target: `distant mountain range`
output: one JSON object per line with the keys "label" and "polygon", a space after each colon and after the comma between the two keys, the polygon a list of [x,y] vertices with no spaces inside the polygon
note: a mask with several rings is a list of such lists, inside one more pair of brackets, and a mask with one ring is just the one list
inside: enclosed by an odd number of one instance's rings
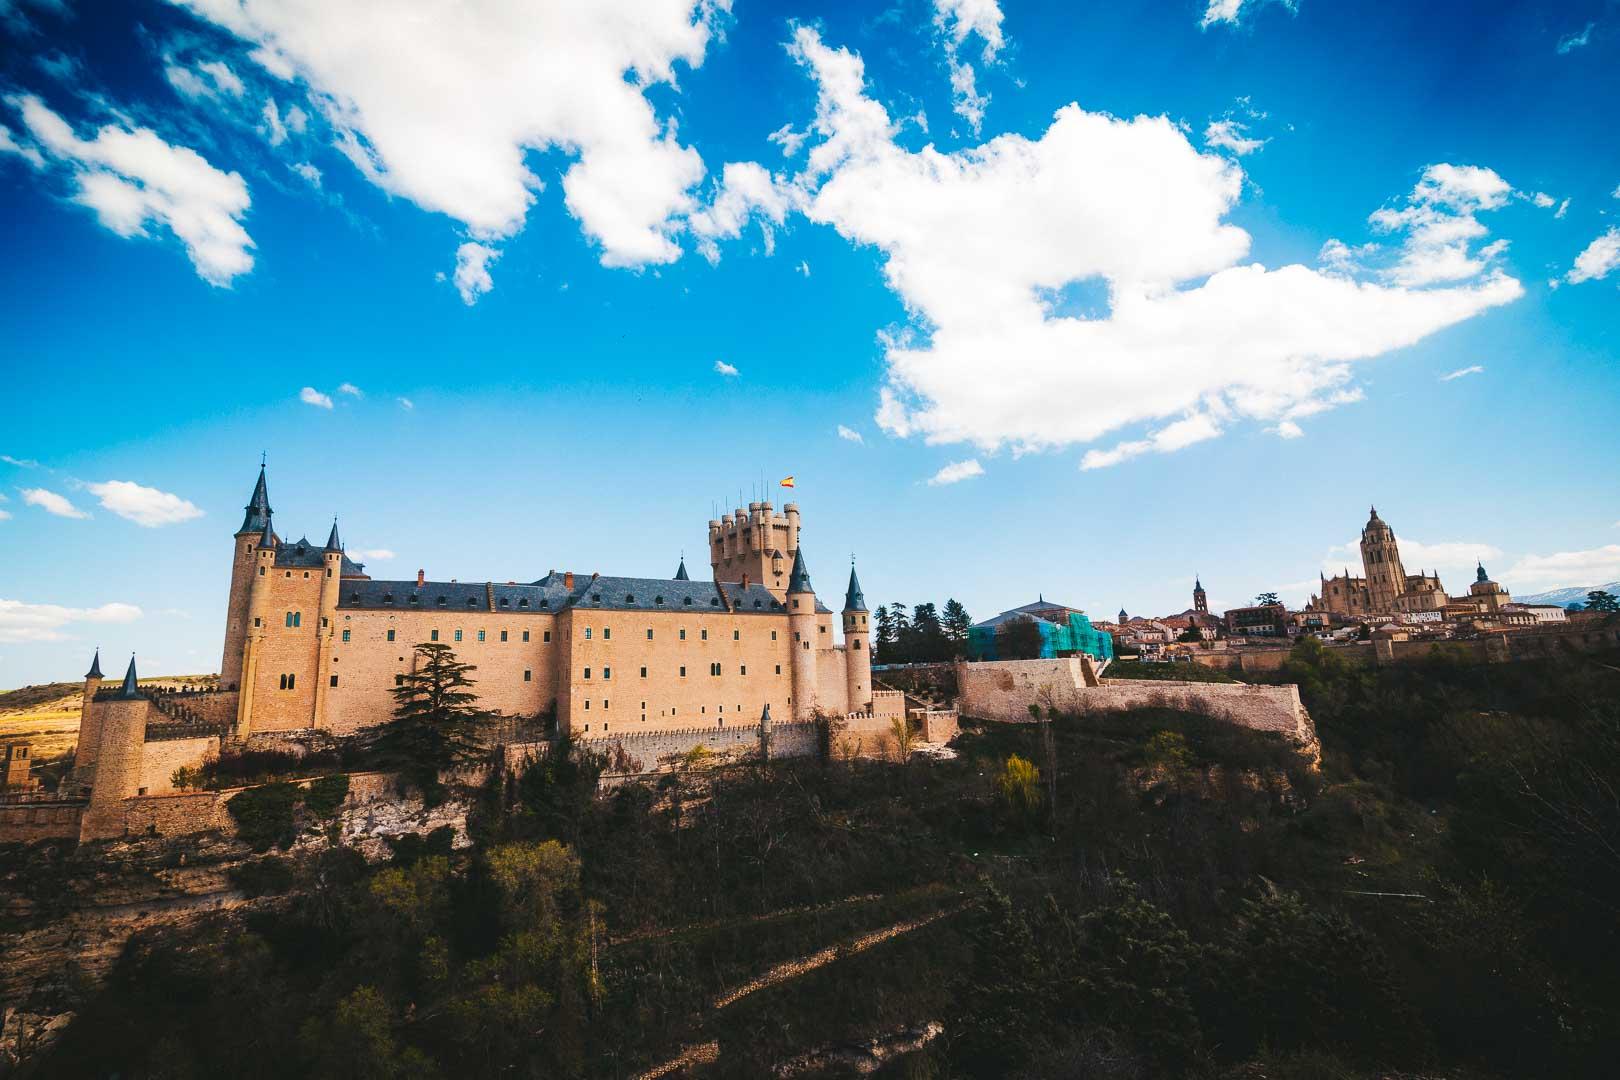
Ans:
{"label": "distant mountain range", "polygon": [[1605,591],[1620,597],[1620,581],[1608,583],[1609,584],[1565,588],[1521,596],[1514,596],[1515,602],[1531,604],[1555,604],[1561,606],[1572,604],[1584,604],[1587,594],[1592,591]]}

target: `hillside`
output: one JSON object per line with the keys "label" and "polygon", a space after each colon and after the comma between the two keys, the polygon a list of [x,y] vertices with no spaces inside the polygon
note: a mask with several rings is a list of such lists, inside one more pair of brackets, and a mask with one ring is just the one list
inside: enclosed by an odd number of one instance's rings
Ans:
{"label": "hillside", "polygon": [[1603,794],[1620,782],[1620,676],[1613,656],[1478,667],[1451,661],[1356,670],[1307,643],[1291,662],[1323,741],[1320,775],[1279,739],[1166,708],[1059,718],[1049,733],[1032,724],[970,727],[955,741],[956,759],[905,764],[801,759],[689,770],[596,793],[602,761],[565,753],[483,791],[463,852],[438,833],[400,844],[391,863],[369,867],[341,846],[266,857],[234,874],[248,895],[281,894],[283,904],[135,938],[99,993],[67,984],[35,1009],[77,1016],[31,1075],[414,1075],[1048,1077],[1481,1078],[1607,1075],[1620,1045],[1620,932],[1611,916],[1620,899],[1620,811]]}
{"label": "hillside", "polygon": [[[0,741],[26,741],[30,743],[32,757],[43,763],[71,751],[76,743],[83,696],[83,682],[59,682],[28,686],[0,693]],[[213,685],[218,679],[213,675],[182,675],[139,679],[140,685],[193,686]]]}

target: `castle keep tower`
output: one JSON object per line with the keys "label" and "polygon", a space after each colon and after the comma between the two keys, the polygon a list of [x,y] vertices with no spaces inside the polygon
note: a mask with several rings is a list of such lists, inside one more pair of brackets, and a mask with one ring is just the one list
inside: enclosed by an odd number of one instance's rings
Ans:
{"label": "castle keep tower", "polygon": [[226,632],[220,670],[220,685],[222,689],[231,689],[241,685],[244,648],[249,621],[250,590],[256,573],[258,548],[261,536],[269,526],[271,510],[267,494],[265,470],[262,464],[257,481],[245,510],[244,520],[234,536],[232,570],[227,609]]}
{"label": "castle keep tower", "polygon": [[1374,506],[1363,532],[1360,545],[1366,577],[1370,609],[1376,612],[1388,612],[1398,609],[1397,599],[1405,593],[1407,581],[1393,530],[1379,517]]}
{"label": "castle keep tower", "polygon": [[842,614],[846,653],[845,657],[847,686],[846,707],[849,712],[865,711],[872,700],[871,685],[870,634],[867,608],[853,563]]}
{"label": "castle keep tower", "polygon": [[98,752],[101,727],[101,713],[93,707],[94,696],[98,691],[104,678],[99,663],[99,647],[94,654],[92,665],[86,674],[82,699],[80,728],[73,765],[74,779],[81,783],[89,783]]}
{"label": "castle keep tower", "polygon": [[1206,614],[1208,613],[1207,597],[1204,589],[1201,584],[1201,580],[1195,574],[1195,587],[1193,593],[1194,609],[1197,613]]}
{"label": "castle keep tower", "polygon": [[734,583],[746,580],[760,583],[780,597],[789,586],[787,574],[797,555],[801,522],[799,507],[793,503],[786,504],[781,515],[776,514],[772,504],[768,501],[749,503],[746,510],[740,508],[708,523],[709,540],[713,581]]}
{"label": "castle keep tower", "polygon": [[787,589],[788,619],[792,642],[793,656],[791,668],[793,699],[793,720],[813,720],[817,702],[817,633],[816,600],[800,549],[795,548],[791,577]]}
{"label": "castle keep tower", "polygon": [[121,689],[112,700],[102,702],[103,719],[99,733],[95,775],[89,805],[80,822],[81,837],[114,836],[124,833],[124,800],[138,794],[142,768],[148,703],[138,688],[135,660],[132,655]]}

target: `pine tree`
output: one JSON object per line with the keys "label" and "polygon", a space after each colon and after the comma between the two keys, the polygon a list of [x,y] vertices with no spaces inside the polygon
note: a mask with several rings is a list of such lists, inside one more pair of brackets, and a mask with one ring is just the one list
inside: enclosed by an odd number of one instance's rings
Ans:
{"label": "pine tree", "polygon": [[1610,593],[1602,590],[1594,590],[1587,593],[1585,610],[1597,612],[1613,612],[1620,611],[1620,600]]}
{"label": "pine tree", "polygon": [[439,779],[440,771],[472,759],[481,749],[473,735],[476,724],[486,716],[476,705],[473,681],[467,677],[476,667],[458,661],[453,651],[443,643],[420,643],[415,646],[416,669],[400,677],[402,681],[392,691],[396,702],[394,720],[377,728],[371,744],[380,764],[399,769],[402,775],[421,789],[428,806],[443,802],[446,793]]}
{"label": "pine tree", "polygon": [[878,663],[892,663],[895,643],[893,618],[887,605],[879,605],[874,615],[877,630],[874,654]]}
{"label": "pine tree", "polygon": [[893,626],[892,662],[910,663],[913,659],[913,635],[908,606],[897,602],[888,606]]}
{"label": "pine tree", "polygon": [[915,638],[913,660],[920,662],[933,662],[944,658],[948,654],[949,649],[935,605],[931,603],[923,603],[915,606],[912,613],[912,627]]}
{"label": "pine tree", "polygon": [[971,624],[971,618],[965,607],[958,601],[951,597],[944,605],[941,622],[945,636],[952,646],[952,655],[959,656],[964,654]]}

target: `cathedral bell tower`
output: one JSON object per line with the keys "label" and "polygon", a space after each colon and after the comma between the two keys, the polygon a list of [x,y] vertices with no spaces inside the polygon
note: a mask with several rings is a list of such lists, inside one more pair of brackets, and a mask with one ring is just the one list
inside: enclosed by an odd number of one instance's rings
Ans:
{"label": "cathedral bell tower", "polygon": [[1375,506],[1370,512],[1369,520],[1363,531],[1360,545],[1366,578],[1370,612],[1380,614],[1396,611],[1399,599],[1406,591],[1406,578],[1393,529],[1377,515]]}

